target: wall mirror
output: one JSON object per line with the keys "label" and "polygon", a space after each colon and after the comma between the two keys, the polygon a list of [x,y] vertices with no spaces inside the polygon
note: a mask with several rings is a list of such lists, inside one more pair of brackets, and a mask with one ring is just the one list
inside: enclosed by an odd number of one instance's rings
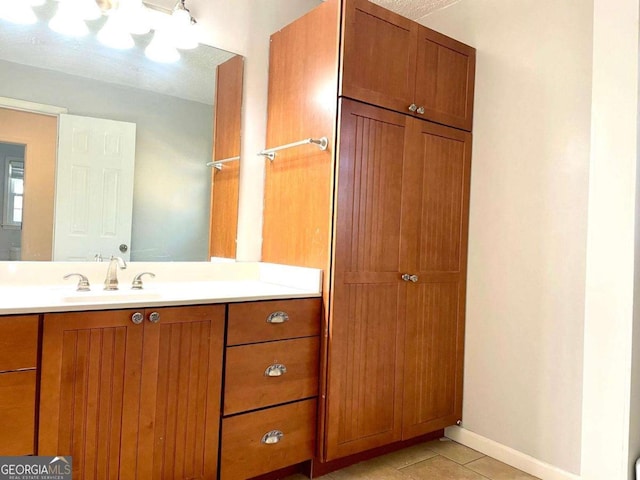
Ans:
{"label": "wall mirror", "polygon": [[[53,31],[46,25],[54,15],[58,2],[49,0],[44,5],[33,7],[39,21],[31,25],[20,25],[0,19],[0,96],[10,103],[14,100],[64,108],[70,116],[135,124],[134,169],[132,190],[130,244],[116,240],[115,246],[125,245],[126,258],[136,261],[206,261],[211,256],[235,258],[235,243],[239,162],[235,160],[212,169],[211,161],[240,157],[240,111],[242,95],[242,57],[204,44],[192,50],[180,50],[180,60],[173,63],[158,63],[146,58],[144,52],[154,33],[134,36],[135,47],[121,51],[103,46],[94,35],[106,21],[106,17],[87,22],[92,32],[82,37],[67,37]],[[37,129],[34,120],[13,121],[8,115],[21,110],[2,108],[0,114],[0,199],[5,207],[7,162],[15,161],[17,150],[24,149],[24,218],[20,225],[4,222],[0,229],[0,260],[91,260],[95,254],[104,257],[123,252],[82,242],[75,249],[78,257],[52,257],[52,225],[48,218],[56,218],[59,203],[70,202],[72,207],[70,234],[88,222],[95,222],[99,214],[90,208],[102,201],[95,194],[97,187],[87,187],[92,196],[79,197],[78,189],[55,187],[48,193],[38,186],[38,178],[55,186],[56,167],[41,164],[46,155],[28,143]],[[101,205],[108,215],[99,221],[102,231],[111,232],[122,200],[114,200],[110,206]],[[232,72],[218,82],[216,78],[219,65],[232,65]],[[105,191],[117,189],[122,181],[102,180]],[[117,142],[108,137],[103,150],[118,149]],[[167,0],[155,0],[156,6],[167,7]],[[76,146],[82,143],[82,138],[71,137]],[[15,202],[23,199],[16,194],[9,197]],[[59,116],[54,118],[57,139]],[[53,144],[54,159],[60,147]],[[84,202],[73,202],[74,198],[86,198]]]}

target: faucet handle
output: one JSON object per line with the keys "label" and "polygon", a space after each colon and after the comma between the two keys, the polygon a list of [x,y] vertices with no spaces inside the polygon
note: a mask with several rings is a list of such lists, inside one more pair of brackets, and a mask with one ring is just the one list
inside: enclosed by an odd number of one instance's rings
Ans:
{"label": "faucet handle", "polygon": [[71,273],[64,276],[63,279],[66,280],[72,277],[76,276],[80,277],[77,285],[77,291],[90,291],[90,286],[88,278],[84,275],[79,273]]}
{"label": "faucet handle", "polygon": [[144,275],[148,275],[152,278],[155,278],[155,274],[151,272],[143,272],[136,275],[133,280],[132,283],[131,289],[135,290],[139,290],[143,289],[143,285],[142,278]]}

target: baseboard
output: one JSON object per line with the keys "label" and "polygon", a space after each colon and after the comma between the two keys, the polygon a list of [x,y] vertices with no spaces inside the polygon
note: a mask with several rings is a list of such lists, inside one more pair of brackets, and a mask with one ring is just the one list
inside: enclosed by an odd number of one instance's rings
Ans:
{"label": "baseboard", "polygon": [[445,436],[457,442],[525,472],[543,480],[580,480],[581,477],[548,464],[516,450],[460,427],[454,426],[445,429]]}

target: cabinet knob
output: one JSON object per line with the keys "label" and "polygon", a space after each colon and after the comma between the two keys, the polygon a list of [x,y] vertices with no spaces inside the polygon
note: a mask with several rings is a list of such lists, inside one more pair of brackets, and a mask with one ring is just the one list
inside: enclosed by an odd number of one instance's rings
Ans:
{"label": "cabinet knob", "polygon": [[139,312],[135,312],[132,316],[131,319],[134,324],[138,325],[142,323],[143,321],[143,314]]}
{"label": "cabinet knob", "polygon": [[284,435],[282,431],[277,430],[273,430],[263,435],[261,442],[264,444],[275,444],[280,442]]}
{"label": "cabinet knob", "polygon": [[287,373],[287,369],[285,365],[281,364],[273,364],[266,368],[265,373],[264,371],[264,376],[269,377],[278,377],[283,375]]}
{"label": "cabinet knob", "polygon": [[285,322],[289,320],[289,317],[287,313],[282,311],[278,311],[272,313],[267,317],[266,322],[272,324],[280,324]]}
{"label": "cabinet knob", "polygon": [[417,113],[421,115],[423,115],[425,113],[425,109],[424,106],[419,106],[421,107],[417,108]]}
{"label": "cabinet knob", "polygon": [[412,113],[417,111],[418,110],[418,106],[416,104],[412,103],[408,108],[409,111],[412,112]]}
{"label": "cabinet knob", "polygon": [[159,322],[160,320],[160,313],[156,312],[153,312],[149,314],[149,321],[154,324]]}
{"label": "cabinet knob", "polygon": [[417,275],[414,275],[405,273],[405,274],[402,275],[402,280],[406,282],[411,282],[415,283],[418,282],[419,278]]}

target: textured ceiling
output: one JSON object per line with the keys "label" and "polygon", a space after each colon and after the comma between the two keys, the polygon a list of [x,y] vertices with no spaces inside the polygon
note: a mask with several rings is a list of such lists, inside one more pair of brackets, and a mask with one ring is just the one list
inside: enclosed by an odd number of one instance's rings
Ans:
{"label": "textured ceiling", "polygon": [[447,7],[461,0],[370,0],[373,2],[397,13],[413,20],[417,20],[435,11]]}

